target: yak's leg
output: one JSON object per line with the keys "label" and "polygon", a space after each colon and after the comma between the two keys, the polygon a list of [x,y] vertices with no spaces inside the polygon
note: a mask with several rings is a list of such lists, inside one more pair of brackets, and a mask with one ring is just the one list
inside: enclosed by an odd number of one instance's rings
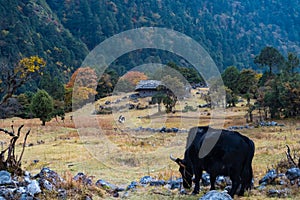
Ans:
{"label": "yak's leg", "polygon": [[238,194],[238,196],[244,196],[245,188],[245,183],[242,183],[241,186],[240,190]]}
{"label": "yak's leg", "polygon": [[200,186],[200,180],[202,176],[202,169],[200,172],[196,172],[195,175],[195,179],[194,180],[195,184],[193,194],[199,194]]}
{"label": "yak's leg", "polygon": [[210,181],[211,185],[210,190],[215,190],[215,187],[216,175],[210,175]]}
{"label": "yak's leg", "polygon": [[232,187],[229,193],[229,195],[233,198],[235,193],[236,193],[237,190],[240,184],[240,177],[238,176],[232,176],[230,177],[232,182]]}

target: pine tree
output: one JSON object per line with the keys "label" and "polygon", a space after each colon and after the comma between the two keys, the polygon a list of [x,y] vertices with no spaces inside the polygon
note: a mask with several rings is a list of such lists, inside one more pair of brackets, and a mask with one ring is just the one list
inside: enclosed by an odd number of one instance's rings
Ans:
{"label": "pine tree", "polygon": [[49,94],[44,90],[40,90],[33,96],[31,104],[31,109],[33,113],[37,117],[42,121],[42,124],[44,127],[46,122],[51,120],[52,116],[52,112],[54,108],[53,101],[53,100]]}

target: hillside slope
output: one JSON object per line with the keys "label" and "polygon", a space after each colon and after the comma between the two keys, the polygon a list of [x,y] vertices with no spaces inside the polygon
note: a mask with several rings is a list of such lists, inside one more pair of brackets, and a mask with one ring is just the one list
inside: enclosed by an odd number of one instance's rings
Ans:
{"label": "hillside slope", "polygon": [[[46,59],[49,66],[49,71],[57,75],[64,71],[71,71],[80,66],[81,61],[90,50],[110,36],[129,29],[147,26],[165,27],[184,33],[196,40],[210,53],[221,71],[228,66],[235,65],[239,68],[257,67],[253,64],[253,57],[258,54],[264,46],[270,45],[280,49],[284,53],[290,51],[299,52],[300,34],[300,21],[299,17],[300,5],[300,0],[291,1],[285,0],[278,1],[268,0],[260,1],[256,0],[252,1],[248,0],[241,1],[237,0],[224,1],[216,0],[163,0],[133,1],[123,0],[75,0],[71,1],[51,0],[25,0],[21,1],[13,0],[9,1],[0,0],[0,15],[1,19],[0,26],[0,59],[9,58],[13,60],[21,56],[38,55]],[[131,56],[141,60],[133,63],[146,62],[138,56]],[[131,67],[124,63],[120,63],[127,68]]]}
{"label": "hillside slope", "polygon": [[8,59],[12,63],[16,62],[22,57],[26,56],[37,55],[47,60],[47,71],[56,76],[60,76],[62,80],[64,77],[62,72],[65,72],[79,66],[85,56],[88,52],[86,45],[78,39],[77,39],[66,29],[64,27],[45,1],[43,0],[32,1],[28,0],[24,1],[12,0],[8,1],[2,0],[0,2],[0,60]]}
{"label": "hillside slope", "polygon": [[299,15],[300,7],[300,0],[292,1],[287,0],[275,1],[270,0],[260,1],[256,0],[252,1],[248,0],[241,1],[235,0],[226,1],[214,0],[209,1],[207,0],[166,0],[162,1],[158,0],[141,1],[135,0],[130,1],[122,0],[83,0],[65,1],[62,5],[61,1],[55,0],[47,0],[48,4],[60,19],[63,25],[70,30],[71,33],[85,42],[90,50],[106,38],[125,30],[146,26],[154,26],[170,28],[184,33],[201,43],[212,56],[221,70],[231,65],[235,65],[241,68],[252,66],[255,67],[253,63],[253,56],[258,54],[264,46],[269,45],[279,48],[284,52],[291,51],[299,51],[300,33],[299,25],[300,21]]}

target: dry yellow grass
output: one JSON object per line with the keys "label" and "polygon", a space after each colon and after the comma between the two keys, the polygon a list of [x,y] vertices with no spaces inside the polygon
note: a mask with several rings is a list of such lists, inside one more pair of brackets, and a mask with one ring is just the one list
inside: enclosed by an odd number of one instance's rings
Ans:
{"label": "dry yellow grass", "polygon": [[[67,114],[65,122],[53,120],[43,127],[38,119],[25,120],[17,118],[1,120],[0,127],[9,129],[12,123],[16,129],[20,124],[25,124],[23,132],[30,128],[31,132],[27,144],[33,144],[26,148],[23,160],[23,168],[34,174],[40,171],[42,167],[47,166],[61,174],[70,173],[74,175],[79,171],[95,177],[94,182],[100,178],[115,184],[125,185],[146,175],[150,175],[165,180],[175,176],[179,177],[178,166],[168,159],[171,152],[174,156],[183,157],[187,133],[166,133],[136,132],[132,130],[140,126],[144,127],[159,128],[163,126],[170,127],[176,127],[187,130],[193,126],[209,124],[211,116],[207,114],[211,111],[204,108],[196,112],[178,112],[169,114],[163,113],[157,114],[157,106],[150,109],[135,111],[124,111],[115,113],[111,115],[99,115],[94,118],[97,122],[100,129],[94,129],[94,123],[87,117],[80,120],[85,126],[79,133],[70,117],[73,113]],[[299,153],[300,132],[295,129],[300,126],[300,122],[296,120],[285,120],[279,122],[287,125],[283,127],[269,127],[246,129],[239,131],[255,141],[256,149],[253,164],[255,186],[259,185],[257,181],[263,177],[267,169],[273,166],[285,157],[286,144]],[[192,196],[180,196],[176,191],[170,192],[162,188],[156,188],[148,187],[130,195],[129,199],[196,199],[204,193],[196,197]],[[225,127],[236,125],[245,125],[245,108],[239,105],[239,107],[227,110],[224,123]],[[235,197],[235,199],[251,200],[260,199],[275,199],[266,197],[265,192],[253,189],[247,197]],[[196,106],[195,102],[189,100],[177,106],[178,111],[186,104]],[[116,120],[120,114],[126,117],[126,122],[122,125]],[[300,195],[292,193],[288,199],[298,199]],[[1,135],[0,140],[9,142],[6,136]],[[20,144],[17,151],[21,150]],[[36,164],[34,160],[40,160]]]}

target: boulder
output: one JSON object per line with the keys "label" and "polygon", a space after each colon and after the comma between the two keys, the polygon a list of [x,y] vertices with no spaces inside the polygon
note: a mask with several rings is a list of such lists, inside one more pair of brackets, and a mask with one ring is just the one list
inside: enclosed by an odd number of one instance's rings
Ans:
{"label": "boulder", "polygon": [[286,176],[290,181],[292,180],[296,180],[294,179],[300,178],[300,169],[298,168],[291,168],[286,172]]}
{"label": "boulder", "polygon": [[231,196],[226,192],[220,192],[215,190],[211,190],[213,191],[210,191],[204,195],[204,196],[199,199],[200,200],[233,200]]}
{"label": "boulder", "polygon": [[41,193],[41,189],[39,185],[38,181],[34,180],[32,180],[30,184],[27,186],[27,190],[30,195],[33,196],[39,193]]}
{"label": "boulder", "polygon": [[11,184],[12,182],[11,175],[8,171],[2,170],[0,172],[0,185],[4,185]]}
{"label": "boulder", "polygon": [[61,177],[54,171],[46,167],[44,167],[39,174],[35,175],[34,178],[37,179],[35,178],[45,179],[49,181],[53,186],[59,186],[60,184],[65,182],[65,180]]}
{"label": "boulder", "polygon": [[76,182],[81,182],[83,184],[88,185],[92,185],[92,180],[83,173],[82,172],[78,172],[76,176],[74,176],[73,180],[78,181]]}
{"label": "boulder", "polygon": [[270,169],[272,170],[269,170],[265,176],[260,180],[259,179],[259,184],[265,183],[269,184],[273,183],[278,176],[275,169]]}

